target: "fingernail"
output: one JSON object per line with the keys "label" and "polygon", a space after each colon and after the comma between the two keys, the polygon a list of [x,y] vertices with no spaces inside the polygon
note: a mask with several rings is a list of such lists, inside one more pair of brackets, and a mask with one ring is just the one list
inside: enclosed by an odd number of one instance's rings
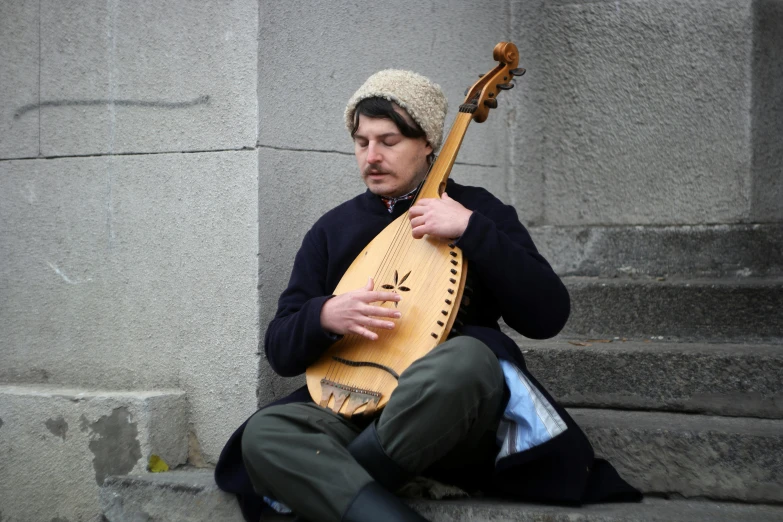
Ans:
{"label": "fingernail", "polygon": [[392,322],[388,323],[387,324],[387,328],[389,329],[393,329],[394,327],[394,323],[390,323]]}
{"label": "fingernail", "polygon": [[399,318],[401,317],[401,313],[400,312],[396,312],[394,315],[395,318]]}

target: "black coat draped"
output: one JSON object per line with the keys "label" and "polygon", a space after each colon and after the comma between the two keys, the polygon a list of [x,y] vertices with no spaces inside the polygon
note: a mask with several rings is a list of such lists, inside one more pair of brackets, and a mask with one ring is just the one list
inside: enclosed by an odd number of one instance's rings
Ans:
{"label": "black coat draped", "polygon": [[[528,371],[519,347],[499,329],[498,320],[502,317],[506,324],[528,338],[542,339],[554,336],[564,327],[570,312],[570,299],[565,286],[536,248],[513,207],[504,204],[483,188],[463,186],[449,179],[446,190],[450,197],[473,211],[467,228],[456,242],[468,263],[468,283],[473,290],[460,333],[480,339],[500,358],[515,363],[552,405],[569,428],[548,442],[475,470],[466,470],[465,476],[479,477],[485,494],[520,500],[577,505],[584,503],[612,501],[639,501],[642,495],[621,479],[610,463],[594,457],[593,449],[583,432]],[[409,208],[411,201],[399,201],[390,214],[380,199],[368,191],[327,212],[308,232],[297,255],[288,286],[280,298],[276,315],[267,328],[264,352],[271,367],[282,376],[300,376],[338,338],[320,327],[320,310],[360,251],[381,231]],[[224,446],[215,471],[215,479],[220,489],[237,494],[246,520],[258,520],[266,505],[255,493],[242,462],[241,449],[242,424]],[[272,404],[311,400],[305,387]]]}

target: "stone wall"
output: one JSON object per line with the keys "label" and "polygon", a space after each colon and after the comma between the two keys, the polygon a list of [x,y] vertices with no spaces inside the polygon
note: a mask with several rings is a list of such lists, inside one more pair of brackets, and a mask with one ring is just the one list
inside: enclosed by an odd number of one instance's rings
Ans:
{"label": "stone wall", "polygon": [[[142,437],[156,438],[139,427],[140,448],[133,469],[143,470],[151,453],[170,454],[171,465],[184,464],[190,444],[191,463],[214,463],[229,433],[255,409],[259,335],[258,308],[259,199],[257,137],[258,3],[251,0],[208,2],[155,2],[27,0],[0,3],[0,344],[0,385],[14,388],[0,399],[0,476],[17,479],[0,487],[3,520],[19,520],[42,491],[51,491],[50,512],[36,512],[36,519],[89,519],[74,490],[55,486],[64,476],[93,486],[93,509],[97,509],[97,462],[113,452],[108,434],[102,457],[92,451],[98,433],[77,428],[80,414],[94,424],[120,407],[131,424],[158,413],[183,416],[166,444],[147,443]],[[143,398],[158,389],[180,398],[168,410]],[[48,427],[62,418],[71,426],[55,437]],[[83,398],[118,394],[110,407]],[[67,411],[53,407],[64,396],[74,398]],[[121,462],[127,445],[116,440],[116,458]],[[173,439],[180,445],[177,453],[163,451]],[[52,462],[52,451],[62,457]]]}

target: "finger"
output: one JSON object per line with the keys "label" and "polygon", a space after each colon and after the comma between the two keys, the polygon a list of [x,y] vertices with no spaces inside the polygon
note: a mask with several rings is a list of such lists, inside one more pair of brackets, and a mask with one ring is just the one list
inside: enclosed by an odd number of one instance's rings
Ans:
{"label": "finger", "polygon": [[415,228],[424,224],[425,224],[425,218],[420,216],[421,217],[416,217],[410,220],[410,221],[412,228]]}
{"label": "finger", "polygon": [[377,334],[358,325],[354,325],[347,330],[352,333],[359,335],[373,341],[378,339]]}
{"label": "finger", "polygon": [[378,301],[392,301],[397,302],[401,300],[401,296],[399,294],[391,292],[376,291],[372,291],[358,296],[361,301],[366,303],[370,303]]}
{"label": "finger", "polygon": [[387,321],[366,317],[362,323],[364,327],[371,328],[376,328],[390,330],[395,327],[395,322]]}
{"label": "finger", "polygon": [[383,317],[400,318],[402,313],[392,308],[388,308],[377,306],[369,306],[362,311],[365,316]]}
{"label": "finger", "polygon": [[413,216],[414,217],[420,216],[424,213],[425,209],[421,207],[417,204],[410,208],[408,212],[409,217]]}
{"label": "finger", "polygon": [[446,200],[450,200],[453,199],[449,197],[447,193],[447,192],[444,191],[441,196],[441,199]]}
{"label": "finger", "polygon": [[364,288],[364,289],[368,291],[372,291],[374,287],[374,282],[371,276],[369,279],[368,277],[368,281]]}
{"label": "finger", "polygon": [[423,237],[426,233],[425,225],[421,225],[412,229],[412,234],[415,239],[419,239]]}

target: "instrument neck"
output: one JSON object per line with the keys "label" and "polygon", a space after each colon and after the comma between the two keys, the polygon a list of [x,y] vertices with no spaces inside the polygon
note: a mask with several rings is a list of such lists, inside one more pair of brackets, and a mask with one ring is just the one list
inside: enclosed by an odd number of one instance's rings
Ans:
{"label": "instrument neck", "polygon": [[471,113],[464,112],[460,112],[457,116],[453,125],[437,159],[432,166],[424,183],[415,201],[426,198],[439,198],[444,190],[452,168],[455,162],[465,134],[473,116]]}

